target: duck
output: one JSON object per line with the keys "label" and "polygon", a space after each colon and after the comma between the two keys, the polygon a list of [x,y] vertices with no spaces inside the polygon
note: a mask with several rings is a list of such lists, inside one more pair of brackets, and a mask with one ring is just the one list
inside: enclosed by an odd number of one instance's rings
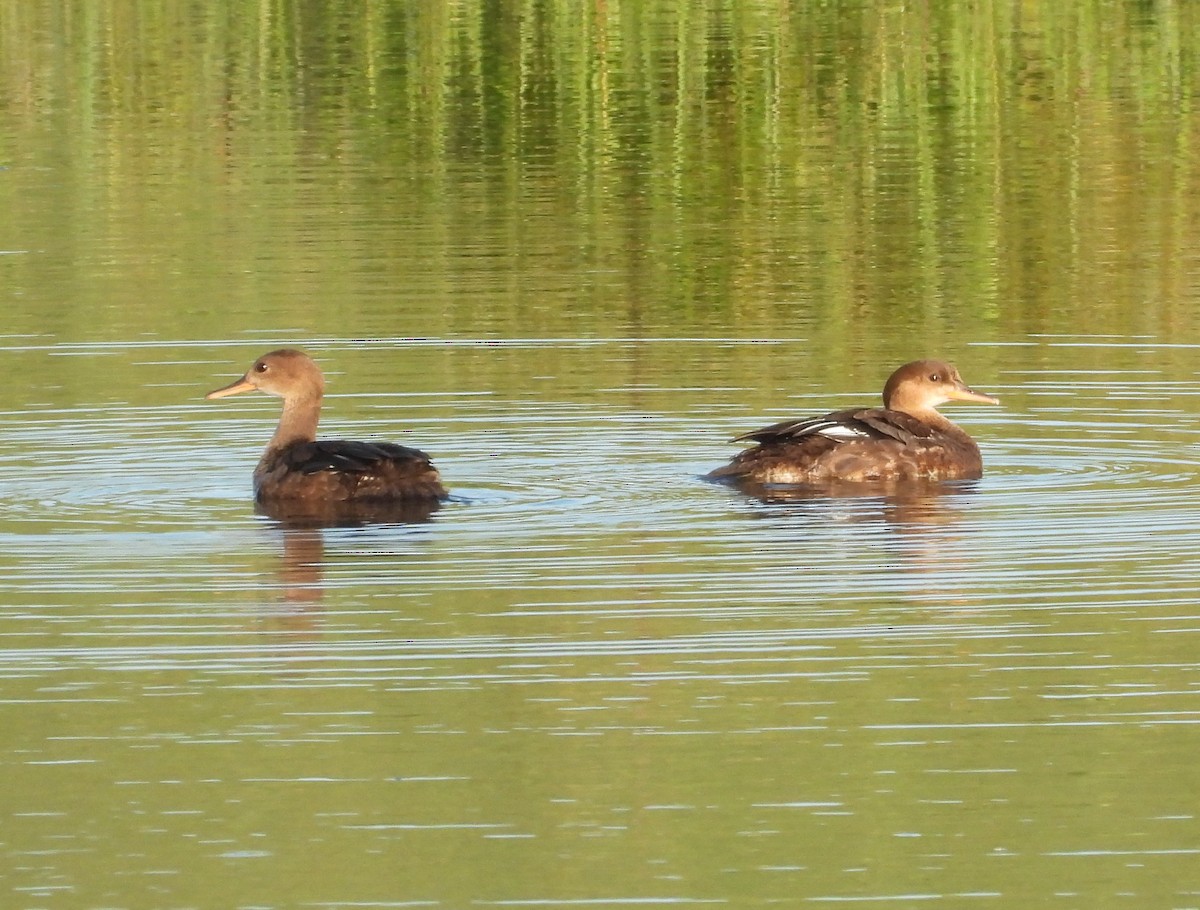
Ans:
{"label": "duck", "polygon": [[342,440],[318,440],[316,436],[325,386],[323,373],[315,361],[302,351],[287,348],[272,351],[257,358],[241,378],[204,396],[208,401],[256,390],[283,399],[281,418],[253,473],[255,500],[261,505],[304,505],[320,510],[327,506],[411,502],[438,503],[449,495],[428,455],[418,449],[387,442],[366,442]]}
{"label": "duck", "polygon": [[934,358],[905,363],[891,374],[883,389],[883,407],[854,408],[811,417],[782,421],[737,437],[732,441],[756,443],[707,475],[710,480],[757,485],[796,485],[819,486],[841,483],[965,480],[981,478],[984,466],[978,445],[965,431],[938,412],[937,406],[952,400],[999,405],[998,399],[968,388],[954,365]]}

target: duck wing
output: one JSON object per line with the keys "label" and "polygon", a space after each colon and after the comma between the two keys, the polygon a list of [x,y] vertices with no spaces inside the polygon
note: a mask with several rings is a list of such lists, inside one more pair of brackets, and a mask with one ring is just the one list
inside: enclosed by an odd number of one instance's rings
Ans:
{"label": "duck wing", "polygon": [[763,445],[801,442],[808,438],[819,437],[837,443],[859,440],[894,440],[903,444],[909,444],[928,439],[936,432],[935,428],[906,413],[883,408],[850,409],[798,420],[787,420],[735,437],[734,441],[752,441]]}
{"label": "duck wing", "polygon": [[337,440],[320,440],[287,446],[256,472],[259,488],[259,498],[305,498],[313,500],[366,500],[443,499],[448,494],[428,455],[420,450],[392,443]]}
{"label": "duck wing", "polygon": [[289,469],[304,474],[311,474],[323,471],[335,471],[353,474],[363,474],[376,471],[390,463],[399,463],[431,465],[430,457],[420,450],[392,443],[376,443],[342,440],[322,440],[289,446],[281,455]]}

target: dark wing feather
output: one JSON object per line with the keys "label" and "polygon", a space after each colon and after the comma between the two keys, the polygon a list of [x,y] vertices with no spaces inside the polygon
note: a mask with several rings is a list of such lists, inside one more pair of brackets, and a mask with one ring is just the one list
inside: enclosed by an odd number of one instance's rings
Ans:
{"label": "dark wing feather", "polygon": [[389,462],[429,463],[429,457],[420,450],[391,443],[374,443],[340,440],[323,440],[290,446],[281,455],[290,470],[308,474],[330,470],[354,474],[372,472]]}
{"label": "dark wing feather", "polygon": [[906,444],[916,440],[929,438],[935,430],[929,425],[905,413],[881,408],[851,409],[803,419],[783,421],[736,437],[734,441],[753,441],[762,444],[797,442],[806,437],[820,436],[835,442],[845,442],[857,439],[893,439]]}
{"label": "dark wing feather", "polygon": [[255,472],[256,495],[260,502],[271,500],[345,501],[381,501],[411,499],[444,499],[448,494],[428,456],[420,450],[396,444],[337,440],[321,440],[294,444],[265,455]]}
{"label": "dark wing feather", "polygon": [[868,409],[855,412],[856,419],[863,425],[869,428],[881,438],[892,438],[904,444],[909,444],[919,440],[929,439],[937,432],[935,427],[904,412],[882,409]]}

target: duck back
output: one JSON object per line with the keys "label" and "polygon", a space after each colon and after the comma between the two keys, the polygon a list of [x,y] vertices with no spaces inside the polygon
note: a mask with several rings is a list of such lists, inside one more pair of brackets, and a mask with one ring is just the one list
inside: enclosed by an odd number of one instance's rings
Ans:
{"label": "duck back", "polygon": [[937,427],[906,413],[882,407],[834,412],[818,417],[782,422],[742,435],[738,440],[758,442],[709,475],[711,479],[772,484],[822,484],[835,481],[854,482],[900,481],[923,479],[970,479],[982,476],[982,461],[977,444],[962,430],[948,421]]}
{"label": "duck back", "polygon": [[294,443],[277,450],[267,450],[254,472],[255,494],[260,502],[280,500],[378,501],[441,499],[448,494],[428,455],[417,449],[396,444],[337,440],[320,440]]}

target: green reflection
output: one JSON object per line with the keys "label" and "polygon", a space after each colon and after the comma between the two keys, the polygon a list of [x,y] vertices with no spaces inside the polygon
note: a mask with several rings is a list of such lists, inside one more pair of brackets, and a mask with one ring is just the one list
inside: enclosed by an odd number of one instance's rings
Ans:
{"label": "green reflection", "polygon": [[1194,6],[1115,3],[1044,7],[994,2],[965,7],[806,3],[371,3],[322,7],[309,4],[75,4],[37,6],[0,2],[2,153],[3,249],[31,251],[3,261],[9,294],[37,295],[22,327],[72,337],[126,337],[134,327],[187,338],[245,329],[356,327],[379,334],[525,334],[531,321],[548,334],[581,327],[608,335],[689,327],[765,336],[810,331],[843,357],[880,353],[871,332],[899,332],[905,342],[1078,327],[1123,333],[1190,329],[1188,250],[1195,248]]}

